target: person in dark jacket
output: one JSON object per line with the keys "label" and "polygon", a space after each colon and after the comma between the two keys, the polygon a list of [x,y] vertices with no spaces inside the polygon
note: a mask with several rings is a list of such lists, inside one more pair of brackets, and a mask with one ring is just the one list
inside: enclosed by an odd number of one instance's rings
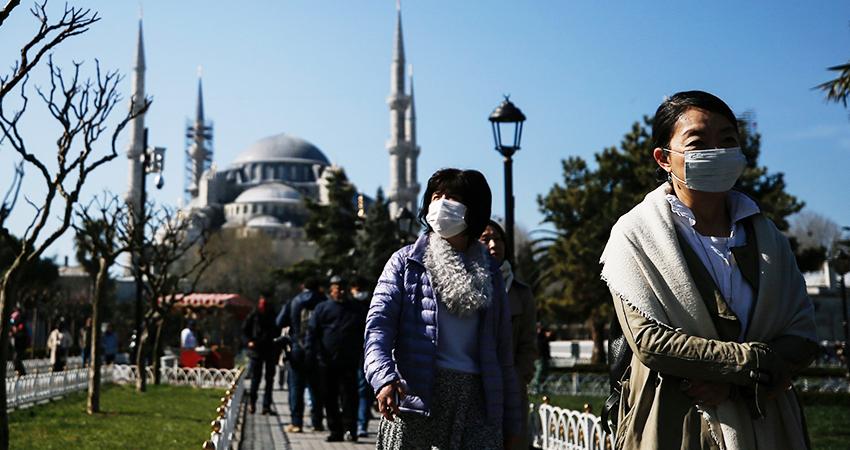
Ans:
{"label": "person in dark jacket", "polygon": [[277,344],[273,341],[281,333],[275,323],[275,315],[272,307],[265,298],[261,296],[255,309],[246,319],[243,325],[243,334],[247,342],[250,365],[251,380],[249,412],[253,414],[256,410],[256,404],[261,378],[265,369],[265,388],[262,407],[262,415],[276,414],[271,410],[273,383],[275,373],[274,369],[278,355]]}
{"label": "person in dark jacket", "polygon": [[[529,405],[527,388],[532,379],[535,372],[535,367],[534,363],[537,358],[536,319],[537,315],[534,296],[531,287],[518,280],[514,275],[512,264],[513,258],[513,252],[506,244],[506,233],[499,223],[491,219],[479,239],[500,266],[500,271],[504,280],[511,312],[514,364],[519,382],[521,405]],[[529,447],[528,408],[522,407],[522,415],[521,428],[517,446],[524,449]]]}
{"label": "person in dark jacket", "polygon": [[340,276],[334,276],[330,282],[329,297],[331,301],[323,302],[317,306],[309,322],[306,351],[308,358],[315,357],[319,369],[322,397],[324,402],[330,433],[326,441],[331,442],[346,440],[357,441],[357,421],[358,395],[357,374],[363,350],[363,340],[366,312],[363,304],[350,299],[345,290],[345,282]]}
{"label": "person in dark jacket", "polygon": [[318,390],[319,383],[317,371],[314,363],[306,358],[304,350],[307,327],[311,316],[316,306],[327,299],[321,291],[318,280],[309,277],[302,285],[302,291],[286,304],[278,316],[276,321],[279,328],[288,328],[290,352],[287,356],[288,374],[288,387],[291,422],[284,430],[288,433],[299,433],[303,431],[304,400],[305,390],[309,390],[312,402],[311,417],[312,426],[315,431],[324,431],[323,422],[323,405]]}

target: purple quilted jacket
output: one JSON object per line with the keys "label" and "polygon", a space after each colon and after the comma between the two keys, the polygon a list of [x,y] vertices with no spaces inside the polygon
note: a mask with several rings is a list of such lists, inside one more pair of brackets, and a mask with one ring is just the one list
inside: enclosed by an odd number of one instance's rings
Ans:
{"label": "purple quilted jacket", "polygon": [[[429,415],[436,362],[438,320],[437,305],[429,277],[423,264],[423,259],[429,235],[422,235],[416,242],[397,251],[387,263],[375,289],[368,313],[365,334],[365,373],[368,381],[376,392],[389,383],[399,379],[407,395],[400,400],[400,410]],[[518,436],[521,420],[520,399],[517,380],[513,365],[511,323],[511,315],[500,272],[492,259],[490,269],[494,286],[495,297],[490,307],[481,312],[479,336],[479,358],[488,422],[495,424],[501,423],[506,436]]]}

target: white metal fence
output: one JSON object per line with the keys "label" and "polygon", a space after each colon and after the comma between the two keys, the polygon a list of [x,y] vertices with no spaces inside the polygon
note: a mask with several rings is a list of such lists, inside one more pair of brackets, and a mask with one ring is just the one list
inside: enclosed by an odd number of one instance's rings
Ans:
{"label": "white metal fence", "polygon": [[[38,359],[26,359],[22,361],[27,374],[32,374],[51,371],[52,365],[48,358],[42,358]],[[80,368],[82,365],[82,357],[77,356],[75,357],[68,357],[66,360],[66,370]],[[14,365],[12,361],[7,361],[6,368],[7,377],[13,377],[16,375]]]}
{"label": "white metal fence", "polygon": [[537,414],[531,414],[533,446],[545,450],[614,450],[615,436],[604,431],[601,425],[601,419],[593,414],[555,407],[544,403],[535,408],[532,403],[531,410]]}
{"label": "white metal fence", "polygon": [[[22,376],[10,376],[6,378],[7,408],[12,409],[66,395],[72,392],[86,390],[88,382],[88,368],[76,368],[57,372],[49,372],[33,373]],[[240,369],[172,368],[161,368],[161,379],[163,383],[173,385],[185,385],[203,388],[227,388],[232,386],[240,376]],[[102,382],[127,383],[135,382],[138,372],[135,366],[123,365],[105,365],[101,367]],[[147,375],[149,380],[153,381],[153,370],[148,366]]]}
{"label": "white metal fence", "polygon": [[[185,385],[203,388],[228,388],[236,381],[240,374],[240,369],[183,368],[179,367],[160,367],[161,381],[166,384],[175,385]],[[112,365],[112,381],[118,383],[130,383],[135,382],[138,376],[138,368],[134,365]],[[152,383],[154,371],[149,365],[146,369],[147,380]]]}
{"label": "white metal fence", "polygon": [[[88,368],[78,368],[57,372],[35,373],[22,376],[6,377],[7,409],[13,409],[25,405],[39,402],[65,395],[69,393],[86,389],[88,381]],[[102,372],[104,381],[108,380],[108,370],[104,368]]]}
{"label": "white metal fence", "polygon": [[204,442],[203,447],[206,450],[219,450],[230,449],[231,443],[235,436],[235,428],[239,418],[240,408],[245,389],[244,379],[246,371],[240,368],[235,380],[232,383],[222,399],[220,406],[216,409],[216,417],[211,423],[211,428],[210,439]]}

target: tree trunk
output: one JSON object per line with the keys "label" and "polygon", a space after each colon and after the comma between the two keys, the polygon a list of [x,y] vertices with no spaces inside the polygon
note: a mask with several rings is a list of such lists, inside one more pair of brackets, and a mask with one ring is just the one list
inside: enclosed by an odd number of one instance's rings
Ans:
{"label": "tree trunk", "polygon": [[136,356],[136,365],[138,373],[136,384],[136,388],[137,392],[146,392],[147,383],[146,374],[146,368],[144,356],[144,348],[147,338],[146,334],[147,325],[143,323],[142,328],[139,332],[140,333],[137,339],[138,345]]}
{"label": "tree trunk", "polygon": [[9,425],[7,407],[6,374],[6,364],[9,354],[9,325],[10,305],[13,299],[13,282],[16,278],[23,265],[18,259],[6,270],[0,283],[0,450],[9,450]]}
{"label": "tree trunk", "polygon": [[600,318],[598,314],[592,314],[588,320],[588,324],[591,334],[591,339],[593,342],[593,349],[591,359],[591,364],[604,364],[607,362],[604,341],[604,333],[605,321]]}
{"label": "tree trunk", "polygon": [[152,365],[155,385],[161,385],[160,363],[161,365],[160,359],[161,337],[162,330],[165,319],[163,316],[158,322],[156,328],[156,332],[153,343],[152,354]]}
{"label": "tree trunk", "polygon": [[100,401],[101,379],[101,348],[100,343],[101,339],[100,326],[100,310],[103,298],[105,295],[105,286],[108,275],[109,262],[104,258],[99,258],[99,268],[95,283],[93,299],[92,300],[92,328],[90,331],[90,348],[82,351],[89,351],[90,358],[88,384],[87,413],[91,415],[100,412],[99,399]]}

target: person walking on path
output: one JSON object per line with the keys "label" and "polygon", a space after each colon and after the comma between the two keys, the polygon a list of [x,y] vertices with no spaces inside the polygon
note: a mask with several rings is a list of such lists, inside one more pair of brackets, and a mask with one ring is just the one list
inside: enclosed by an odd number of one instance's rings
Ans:
{"label": "person walking on path", "polygon": [[47,346],[50,356],[50,362],[52,367],[52,371],[57,372],[64,370],[66,363],[68,351],[71,345],[72,338],[66,329],[65,318],[60,318],[48,337]]}
{"label": "person walking on path", "polygon": [[88,317],[84,322],[84,326],[80,328],[79,333],[78,346],[79,344],[83,368],[88,366],[91,351],[90,346],[90,342],[92,322],[92,318]]}
{"label": "person walking on path", "polygon": [[194,320],[188,320],[185,327],[181,332],[180,337],[180,348],[187,350],[193,350],[198,346],[197,339],[195,335],[195,329],[196,325]]}
{"label": "person walking on path", "polygon": [[602,278],[610,289],[618,321],[631,353],[621,379],[616,444],[617,449],[679,449],[778,450],[811,448],[799,399],[790,381],[818,354],[815,332],[814,309],[787,239],[748,196],[733,189],[748,161],[742,152],[737,118],[725,102],[707,92],[693,91],[676,93],[661,104],[654,117],[652,133],[653,158],[667,179],[615,223],[602,256]]}
{"label": "person walking on path", "polygon": [[17,376],[22,376],[27,374],[23,362],[26,350],[30,343],[29,334],[26,327],[24,315],[20,308],[16,308],[12,313],[10,317],[10,333],[12,340],[12,344],[14,352],[13,359],[13,365]]}
{"label": "person walking on path", "polygon": [[314,431],[324,431],[323,420],[324,416],[323,405],[318,390],[319,386],[317,372],[314,362],[307,359],[305,354],[306,334],[310,318],[316,306],[327,299],[320,290],[318,280],[309,278],[303,282],[302,291],[286,304],[279,314],[276,320],[277,327],[288,328],[290,351],[287,357],[289,371],[288,377],[289,404],[291,420],[285,431],[289,433],[299,433],[303,431],[304,399],[305,390],[309,390],[312,402],[311,409],[311,421]]}
{"label": "person walking on path", "polygon": [[485,178],[480,172],[472,170],[442,169],[433,174],[428,182],[419,216],[426,230],[414,243],[396,252],[387,263],[375,289],[368,314],[365,337],[365,369],[367,378],[376,392],[381,414],[377,450],[423,449],[486,449],[513,448],[521,428],[521,408],[512,347],[510,308],[499,267],[478,240],[490,218],[492,195]]}
{"label": "person walking on path", "polygon": [[102,325],[103,333],[101,340],[101,345],[103,349],[104,361],[105,364],[114,364],[118,349],[118,343],[117,336],[113,329],[111,323],[105,323]]}
{"label": "person walking on path", "polygon": [[538,359],[534,362],[535,368],[533,390],[535,394],[542,394],[542,387],[548,373],[551,362],[551,351],[552,331],[540,322],[536,323],[536,337],[538,353]]}
{"label": "person walking on path", "polygon": [[[369,422],[372,418],[372,409],[375,399],[374,392],[366,379],[363,367],[364,360],[362,356],[357,371],[358,394],[359,398],[357,418],[357,436],[361,438],[365,438],[369,436],[368,428]],[[361,304],[364,312],[368,310],[370,297],[369,292],[365,288],[365,281],[359,278],[352,281],[349,291],[352,299]]]}
{"label": "person walking on path", "polygon": [[256,309],[249,314],[243,325],[243,335],[247,342],[248,354],[250,361],[249,370],[251,377],[249,412],[255,413],[261,379],[265,372],[265,388],[262,405],[262,415],[277,414],[271,410],[273,384],[278,351],[275,340],[279,333],[279,329],[275,323],[275,314],[272,307],[262,295],[258,301]]}
{"label": "person walking on path", "polygon": [[490,254],[500,265],[500,271],[504,280],[511,312],[514,364],[519,381],[520,400],[522,417],[521,422],[522,426],[519,438],[518,447],[524,449],[529,448],[528,411],[528,386],[534,375],[537,356],[536,318],[537,316],[535,300],[531,288],[514,277],[512,265],[513,257],[512,249],[507,248],[504,229],[495,221],[490,220],[479,240],[488,250]]}
{"label": "person walking on path", "polygon": [[309,321],[305,351],[309,359],[316,358],[320,376],[321,396],[325,407],[329,434],[326,440],[331,443],[346,440],[356,442],[358,438],[356,426],[357,422],[358,393],[357,378],[358,366],[362,359],[363,339],[366,311],[362,303],[352,300],[346,291],[345,281],[338,275],[331,278],[329,289],[329,301],[323,302],[316,307]]}

